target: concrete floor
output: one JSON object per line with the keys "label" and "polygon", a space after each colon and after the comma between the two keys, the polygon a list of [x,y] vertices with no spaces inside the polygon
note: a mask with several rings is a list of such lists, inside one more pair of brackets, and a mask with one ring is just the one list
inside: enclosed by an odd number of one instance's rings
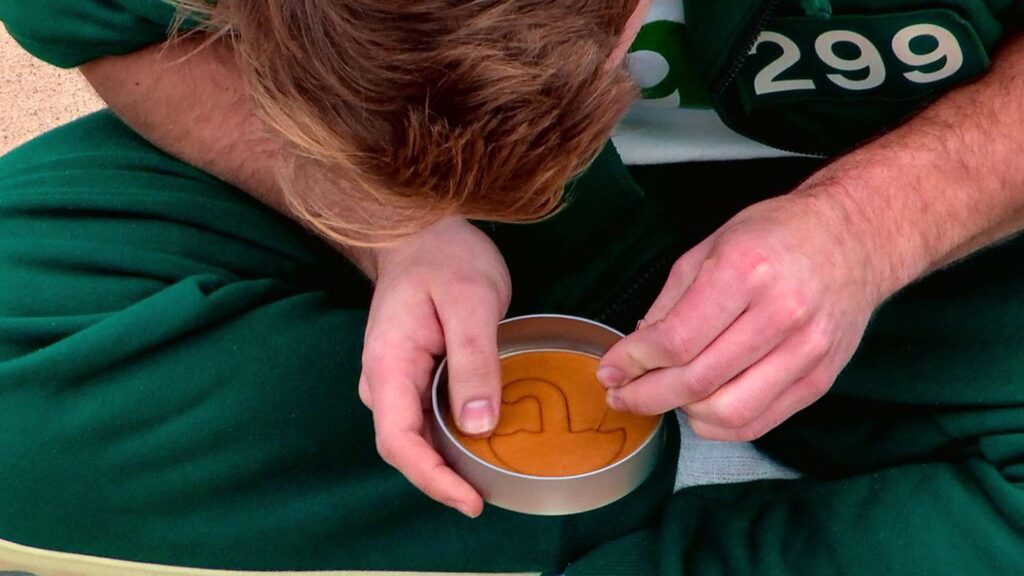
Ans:
{"label": "concrete floor", "polygon": [[77,71],[71,70],[62,70],[37,60],[25,52],[9,37],[4,28],[0,25],[0,155],[21,143],[47,130],[102,107],[102,103]]}

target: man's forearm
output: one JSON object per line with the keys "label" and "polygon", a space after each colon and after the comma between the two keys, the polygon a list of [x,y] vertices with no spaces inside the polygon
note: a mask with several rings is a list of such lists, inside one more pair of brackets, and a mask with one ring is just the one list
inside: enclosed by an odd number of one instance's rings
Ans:
{"label": "man's forearm", "polygon": [[[290,218],[295,218],[287,205],[278,182],[278,176],[289,154],[282,141],[266,129],[254,110],[230,47],[226,42],[215,42],[200,49],[204,39],[194,38],[151,47],[123,56],[104,58],[82,66],[81,71],[103,99],[122,120],[157,147],[237,187]],[[373,258],[370,250],[332,244],[373,277]]]}
{"label": "man's forearm", "polygon": [[838,208],[858,241],[871,243],[881,265],[879,281],[883,293],[890,294],[921,276],[985,246],[998,241],[1024,228],[1024,106],[1024,40],[1014,37],[994,58],[992,70],[978,82],[950,92],[905,125],[834,162],[807,181],[796,193],[818,195]]}

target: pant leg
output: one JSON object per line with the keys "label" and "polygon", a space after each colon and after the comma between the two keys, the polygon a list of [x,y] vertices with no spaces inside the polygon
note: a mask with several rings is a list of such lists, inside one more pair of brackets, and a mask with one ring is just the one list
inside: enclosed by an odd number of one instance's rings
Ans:
{"label": "pant leg", "polygon": [[[427,499],[375,455],[371,415],[359,403],[356,388],[369,287],[349,264],[293,225],[228,186],[157,151],[105,111],[51,132],[0,159],[0,538],[37,548],[179,566],[260,570],[384,569],[517,572],[558,570],[584,550],[649,524],[671,492],[678,438],[672,435],[662,464],[639,490],[609,507],[586,514],[560,518],[532,517],[489,507],[481,519],[470,520]],[[565,309],[611,296],[579,297],[584,260],[560,269],[561,292],[543,305]],[[516,298],[521,310],[539,307],[527,291]]]}

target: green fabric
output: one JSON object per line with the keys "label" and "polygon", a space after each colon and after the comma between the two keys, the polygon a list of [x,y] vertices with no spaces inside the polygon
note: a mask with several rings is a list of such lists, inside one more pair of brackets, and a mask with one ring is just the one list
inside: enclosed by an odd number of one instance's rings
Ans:
{"label": "green fabric", "polygon": [[[891,128],[951,88],[976,77],[987,68],[990,54],[1008,26],[1020,24],[1020,0],[685,0],[685,24],[663,20],[643,26],[630,51],[654,51],[664,60],[665,76],[641,92],[644,98],[667,98],[677,94],[680,108],[705,108],[711,105],[731,129],[748,138],[784,150],[821,155],[836,154]],[[71,67],[107,55],[127,53],[165,40],[175,12],[167,0],[52,0],[42,3],[17,0],[0,3],[0,18],[12,36],[33,54],[58,66]],[[865,69],[841,71],[821,58],[815,42],[822,34],[836,32],[855,33],[871,46],[884,70],[884,81],[864,89],[841,86],[828,78],[864,79]],[[915,47],[901,58],[892,46],[897,32],[926,24],[953,35],[943,49],[957,49],[963,56],[963,64],[950,74],[925,80],[906,78],[906,72],[935,73],[951,56],[917,66],[907,62],[931,51],[935,37],[919,30]],[[756,79],[783,81],[798,79],[813,83],[813,88],[758,90]],[[762,31],[782,35],[792,43],[793,62],[783,59],[787,53],[777,42],[763,41],[755,53],[749,53]],[[846,42],[837,42],[832,52],[847,62],[868,53]]]}
{"label": "green fabric", "polygon": [[164,0],[4,0],[0,5],[0,18],[13,38],[35,56],[57,66],[70,68],[104,56],[125,54],[165,40],[174,14],[174,8]]}
{"label": "green fabric", "polygon": [[[1006,25],[1020,23],[1011,0],[834,0],[829,3],[765,0],[736,0],[732,2],[688,1],[685,5],[690,50],[698,74],[711,94],[714,107],[728,127],[750,138],[779,149],[819,155],[834,155],[893,127],[949,89],[983,73]],[[868,46],[859,48],[847,40],[832,44],[831,52],[841,63],[863,58],[875,62],[878,81],[851,88],[843,80],[864,81],[870,71],[865,63],[845,71],[826,61],[816,41],[835,33],[855,35]],[[909,54],[899,57],[895,49],[898,32],[916,30]],[[919,66],[912,61],[935,50],[946,55]],[[954,64],[949,74],[934,74],[949,61],[958,60],[954,53],[962,55],[962,64]],[[951,37],[942,42],[922,25]],[[908,78],[907,72],[925,73],[926,78]]]}
{"label": "green fabric", "polygon": [[[603,542],[646,525],[673,489],[678,434],[673,426],[662,463],[650,480],[631,496],[595,512],[564,518],[539,518],[488,508],[482,520],[472,521],[427,499],[376,456],[370,414],[358,401],[356,388],[369,287],[349,264],[279,216],[226,185],[157,151],[105,111],[50,133],[0,158],[0,463],[0,538],[49,549],[180,565],[243,569],[377,568],[451,570],[552,570]],[[612,206],[627,176],[610,151],[601,164],[610,168],[577,181],[576,205],[530,236],[548,240],[506,251],[518,277],[532,263],[553,271],[566,288],[536,298],[525,280],[514,308],[582,313],[605,309],[615,295],[590,279],[607,277],[614,261],[596,263],[579,252],[615,237],[609,230],[581,226],[598,208]],[[621,254],[631,267],[642,265],[644,253]],[[497,237],[517,237],[524,228],[492,230]],[[617,204],[626,213],[640,201],[637,194]]]}
{"label": "green fabric", "polygon": [[[369,288],[352,267],[288,222],[229,187],[155,150],[103,112],[46,135],[0,158],[0,538],[45,548],[153,562],[235,569],[303,569],[562,570],[575,574],[1012,574],[1024,572],[1024,387],[1022,239],[991,249],[902,292],[877,314],[858,353],[827,397],[763,439],[760,446],[806,475],[796,481],[690,488],[670,497],[674,459],[668,455],[650,481],[624,501],[585,515],[544,520],[490,508],[474,522],[430,502],[378,459],[372,446],[372,424],[354,393]],[[623,169],[610,148],[572,188],[573,206],[549,222],[527,226],[485,226],[507,257],[516,288],[511,312],[551,311],[585,315],[628,330],[653,298],[672,260],[744,205],[791,187],[814,166],[801,160]],[[171,11],[158,0],[0,2],[0,19],[29,51],[67,67],[104,55],[128,52],[164,38]],[[756,2],[687,1],[691,52],[712,67],[707,83],[737,61],[739,36],[758,23]],[[957,10],[986,44],[995,40],[1006,0]],[[836,15],[853,4],[833,0]]]}
{"label": "green fabric", "polygon": [[[1024,237],[1019,237],[939,272],[901,292],[876,314],[861,346],[829,395],[758,442],[762,449],[805,474],[800,480],[689,488],[675,495],[658,525],[602,547],[573,566],[567,574],[805,575],[832,574],[1021,574],[1024,570],[1024,355],[1019,331],[1024,323]],[[660,169],[664,175],[685,168]]]}
{"label": "green fabric", "polygon": [[[1005,243],[906,290],[877,313],[862,347],[829,396],[763,439],[761,447],[806,474],[801,480],[690,488],[670,496],[678,439],[674,434],[660,467],[645,485],[617,504],[587,514],[560,518],[529,517],[489,507],[475,522],[431,502],[380,461],[374,451],[371,420],[354,391],[369,288],[349,264],[283,219],[224,184],[156,151],[105,111],[56,130],[0,158],[0,460],[0,538],[37,547],[143,561],[229,569],[407,569],[469,571],[567,570],[570,575],[1018,573],[1024,568],[1024,387],[1024,356],[1018,336],[1024,316],[1023,240]],[[627,329],[653,299],[672,259],[746,204],[790,188],[816,166],[808,160],[697,164],[624,170],[610,148],[572,188],[572,205],[549,222],[520,226],[484,226],[508,258],[515,288],[513,312],[550,311],[583,314]]]}
{"label": "green fabric", "polygon": [[832,12],[832,8],[829,0],[797,0],[804,13],[808,16],[814,16],[820,18],[827,18],[831,16]]}
{"label": "green fabric", "polygon": [[1024,368],[1019,328],[1024,324],[1024,277],[1018,264],[1024,257],[1024,238],[1018,238],[938,273],[899,294],[875,315],[861,348],[827,397],[758,442],[761,448],[806,475],[800,480],[689,488],[675,495],[656,526],[607,544],[571,567],[567,575],[656,574],[716,575],[835,574],[1020,574],[1024,569]]}
{"label": "green fabric", "polygon": [[653,99],[664,98],[678,92],[678,103],[679,107],[705,109],[710,108],[710,98],[705,87],[695,77],[686,40],[686,26],[682,23],[665,20],[659,20],[643,25],[629,49],[630,53],[643,50],[655,51],[664,58],[668,71],[664,78],[656,84],[642,89],[641,94],[644,99]]}

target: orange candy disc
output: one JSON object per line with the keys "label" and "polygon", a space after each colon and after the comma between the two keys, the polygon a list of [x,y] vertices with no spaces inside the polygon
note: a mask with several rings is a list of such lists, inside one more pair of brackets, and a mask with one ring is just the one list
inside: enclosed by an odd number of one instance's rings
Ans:
{"label": "orange candy disc", "polygon": [[561,351],[538,351],[513,354],[501,359],[503,386],[500,418],[495,432],[488,438],[472,438],[459,434],[449,419],[449,427],[459,442],[476,456],[498,467],[523,474],[552,477],[576,475],[594,471],[619,461],[635,451],[650,435],[657,425],[659,417],[634,415],[610,410],[605,401],[605,391],[596,379],[598,359],[581,353]]}

